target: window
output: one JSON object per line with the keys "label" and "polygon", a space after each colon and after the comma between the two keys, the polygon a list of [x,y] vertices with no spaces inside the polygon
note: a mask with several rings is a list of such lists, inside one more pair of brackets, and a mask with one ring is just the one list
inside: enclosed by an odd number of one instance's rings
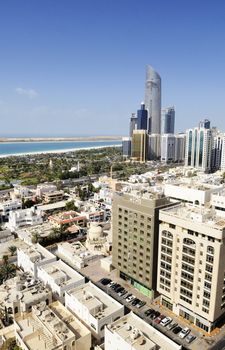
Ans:
{"label": "window", "polygon": [[169,224],[169,227],[173,229],[175,229],[177,227],[173,224]]}
{"label": "window", "polygon": [[214,248],[211,246],[207,246],[207,253],[208,253],[213,255],[214,253]]}

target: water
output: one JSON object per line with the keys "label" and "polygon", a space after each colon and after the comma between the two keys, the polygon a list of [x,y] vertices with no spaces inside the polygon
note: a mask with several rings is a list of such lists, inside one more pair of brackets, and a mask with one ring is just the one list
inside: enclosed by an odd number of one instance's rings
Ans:
{"label": "water", "polygon": [[56,142],[52,141],[46,142],[16,142],[0,143],[0,157],[4,156],[15,155],[30,154],[45,153],[49,153],[54,152],[52,153],[67,151],[72,151],[80,149],[97,148],[102,147],[117,146],[121,146],[121,141],[116,141],[110,140],[112,141],[60,141]]}

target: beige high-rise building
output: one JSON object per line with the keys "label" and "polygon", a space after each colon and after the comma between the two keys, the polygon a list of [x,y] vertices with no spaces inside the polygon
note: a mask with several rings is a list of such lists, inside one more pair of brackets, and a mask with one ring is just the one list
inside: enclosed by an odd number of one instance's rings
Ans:
{"label": "beige high-rise building", "polygon": [[145,130],[135,130],[133,131],[132,140],[131,150],[132,154],[132,158],[137,161],[144,162],[147,160],[147,137],[148,139],[147,131]]}
{"label": "beige high-rise building", "polygon": [[113,235],[113,239],[112,260],[121,277],[129,281],[138,289],[146,295],[153,297],[156,289],[157,265],[158,231],[158,213],[160,208],[167,206],[171,204],[168,198],[162,197],[158,194],[148,194],[147,198],[124,194],[115,193],[113,200],[113,219],[112,223]]}
{"label": "beige high-rise building", "polygon": [[158,268],[157,289],[161,294],[161,303],[171,309],[174,313],[183,317],[208,332],[215,328],[219,319],[224,315],[225,311],[225,222],[224,218],[217,216],[215,210],[207,208],[199,207],[188,204],[179,204],[172,207],[160,210],[159,215],[160,224],[159,233]]}

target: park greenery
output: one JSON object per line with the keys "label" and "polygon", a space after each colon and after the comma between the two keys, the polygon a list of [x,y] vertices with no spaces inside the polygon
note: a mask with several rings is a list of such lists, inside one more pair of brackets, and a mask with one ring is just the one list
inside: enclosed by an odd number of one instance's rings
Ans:
{"label": "park greenery", "polygon": [[[18,182],[23,185],[36,185],[40,183],[54,181],[59,183],[63,180],[70,179],[76,179],[93,175],[110,175],[112,166],[113,175],[122,179],[126,179],[132,174],[136,173],[139,174],[147,170],[149,166],[145,164],[138,164],[126,162],[123,162],[121,147],[107,147],[107,148],[83,150],[73,152],[54,154],[42,154],[18,156],[12,156],[0,159],[0,180],[2,183],[0,190],[4,189],[8,189],[12,187],[12,183]],[[71,168],[78,166],[79,163],[79,169],[71,172]],[[28,207],[33,203],[24,203],[24,206]]]}

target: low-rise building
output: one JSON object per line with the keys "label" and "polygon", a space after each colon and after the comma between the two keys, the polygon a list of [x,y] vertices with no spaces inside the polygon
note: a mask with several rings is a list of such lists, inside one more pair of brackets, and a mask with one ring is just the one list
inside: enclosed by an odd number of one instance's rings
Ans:
{"label": "low-rise building", "polygon": [[93,284],[90,282],[76,288],[72,289],[66,292],[65,299],[65,304],[67,308],[68,308],[86,324],[96,338],[102,338],[104,334],[104,326],[111,323],[124,315],[124,307],[118,302],[104,292]]}
{"label": "low-rise building", "polygon": [[0,300],[1,306],[5,308],[9,315],[15,316],[20,315],[26,312],[30,312],[33,305],[43,301],[47,304],[52,303],[52,293],[50,289],[46,287],[39,281],[35,281],[32,276],[27,273],[20,273],[15,278],[5,281],[0,287]]}
{"label": "low-rise building", "polygon": [[22,209],[22,202],[18,200],[6,200],[8,201],[1,202],[0,205],[0,216],[2,216],[3,220],[7,219],[9,215],[10,212],[13,211]]}
{"label": "low-rise building", "polygon": [[181,350],[182,346],[176,343],[170,339],[165,335],[131,312],[125,316],[110,324],[105,327],[105,339],[104,350],[114,350],[116,349],[127,350]]}
{"label": "low-rise building", "polygon": [[17,248],[17,265],[21,268],[26,272],[29,272],[36,280],[37,276],[37,271],[38,267],[43,265],[52,263],[56,261],[56,256],[51,253],[45,248],[40,245],[41,244],[35,244],[37,245],[33,245],[26,247],[28,248]]}
{"label": "low-rise building", "polygon": [[59,243],[57,246],[57,256],[64,261],[69,264],[69,265],[78,269],[84,268],[86,266],[92,261],[98,257],[98,255],[91,252],[80,242],[78,241],[76,242],[71,243],[65,242]]}
{"label": "low-rise building", "polygon": [[52,233],[52,229],[53,229],[52,225],[48,222],[43,222],[42,224],[26,227],[16,230],[16,233],[19,239],[23,240],[25,242],[29,245],[36,243],[49,237]]}
{"label": "low-rise building", "polygon": [[62,261],[60,260],[38,267],[38,271],[37,275],[40,280],[43,281],[44,285],[49,286],[51,289],[54,297],[64,303],[65,293],[66,291],[84,284],[85,282],[85,278],[77,272]]}
{"label": "low-rise building", "polygon": [[40,350],[44,349],[49,350],[90,350],[91,346],[91,333],[80,321],[59,302],[55,302],[48,306],[44,303],[40,303],[37,305],[33,306],[32,311],[22,317],[16,317],[14,325],[17,344],[24,350],[32,349],[33,350]]}
{"label": "low-rise building", "polygon": [[15,231],[20,227],[29,226],[40,224],[42,224],[43,220],[41,211],[35,207],[31,207],[33,208],[23,209],[9,212],[9,220],[8,224],[7,224],[10,230],[14,232]]}
{"label": "low-rise building", "polygon": [[58,202],[63,200],[64,193],[65,192],[61,190],[61,191],[44,192],[42,194],[43,202],[47,204],[52,203]]}
{"label": "low-rise building", "polygon": [[42,197],[43,193],[45,193],[57,191],[57,186],[52,184],[44,183],[45,184],[41,184],[37,185],[36,192],[36,196],[41,197]]}
{"label": "low-rise building", "polygon": [[58,228],[70,226],[74,224],[84,227],[86,226],[87,219],[85,215],[81,215],[78,213],[74,211],[69,211],[67,212],[62,212],[58,214],[50,216],[49,217],[49,222],[53,225]]}

